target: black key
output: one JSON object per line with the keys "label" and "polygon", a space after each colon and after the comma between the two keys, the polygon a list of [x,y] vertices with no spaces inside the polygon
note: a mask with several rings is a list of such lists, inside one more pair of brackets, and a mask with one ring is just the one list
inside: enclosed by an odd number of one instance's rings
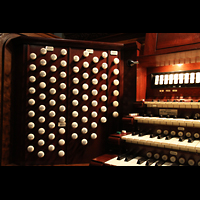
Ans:
{"label": "black key", "polygon": [[129,155],[128,157],[127,155],[124,161],[128,162],[128,161],[132,160],[135,156],[133,155]]}
{"label": "black key", "polygon": [[188,141],[190,143],[192,143],[194,140],[191,138],[189,138]]}
{"label": "black key", "polygon": [[119,154],[117,160],[121,160],[127,156],[125,154],[121,154],[120,156]]}
{"label": "black key", "polygon": [[165,162],[166,161],[158,161],[155,166],[162,166]]}
{"label": "black key", "polygon": [[149,166],[153,164],[156,160],[152,159],[148,159],[146,163],[146,166]]}
{"label": "black key", "polygon": [[183,137],[180,137],[179,140],[181,142],[184,140]]}
{"label": "black key", "polygon": [[137,164],[141,164],[147,160],[146,158],[140,158],[139,160],[138,158]]}

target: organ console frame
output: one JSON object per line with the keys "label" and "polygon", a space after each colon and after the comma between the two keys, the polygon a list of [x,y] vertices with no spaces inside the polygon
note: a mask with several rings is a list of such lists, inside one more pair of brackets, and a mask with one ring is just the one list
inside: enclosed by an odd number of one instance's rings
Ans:
{"label": "organ console frame", "polygon": [[[109,139],[110,145],[110,153],[92,160],[91,165],[99,165],[104,166],[119,165],[128,166],[132,165],[125,161],[130,153],[139,152],[141,156],[147,160],[152,159],[158,159],[158,154],[163,162],[157,166],[164,164],[164,160],[167,161],[166,166],[186,164],[191,166],[196,165],[200,166],[199,143],[199,112],[200,89],[198,84],[193,84],[188,78],[188,84],[183,85],[179,84],[159,84],[155,86],[155,81],[153,77],[155,75],[199,72],[200,52],[200,33],[146,33],[144,54],[137,57],[139,64],[135,67],[137,76],[136,83],[136,98],[133,103],[134,110],[133,114],[127,115],[123,117],[123,128],[121,132],[110,135]],[[139,162],[132,162],[134,166],[140,166]],[[148,152],[154,153],[153,157],[147,156]],[[162,141],[162,137],[167,138]]]}

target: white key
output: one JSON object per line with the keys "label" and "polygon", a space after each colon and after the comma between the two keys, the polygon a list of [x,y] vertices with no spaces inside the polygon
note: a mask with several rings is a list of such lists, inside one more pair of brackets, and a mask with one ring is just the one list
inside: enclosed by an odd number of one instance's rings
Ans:
{"label": "white key", "polygon": [[186,139],[184,140],[178,144],[179,148],[179,150],[188,151],[188,146],[187,148],[188,140],[189,139]]}
{"label": "white key", "polygon": [[173,165],[173,163],[167,162],[166,162],[161,166],[169,166]]}
{"label": "white key", "polygon": [[196,152],[196,147],[199,143],[199,141],[198,140],[194,140],[191,144],[189,141],[187,145],[188,151],[192,152]]}

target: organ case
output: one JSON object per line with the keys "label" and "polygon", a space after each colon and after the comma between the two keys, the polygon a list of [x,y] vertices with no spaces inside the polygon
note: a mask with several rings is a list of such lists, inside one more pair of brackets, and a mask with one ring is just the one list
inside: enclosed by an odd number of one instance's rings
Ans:
{"label": "organ case", "polygon": [[[10,152],[9,163],[15,163],[21,165],[44,165],[61,164],[88,163],[93,158],[106,152],[107,148],[107,139],[110,133],[113,133],[120,129],[121,114],[123,90],[123,51],[124,45],[120,44],[97,42],[56,39],[45,39],[21,36],[11,40],[9,43],[12,54],[11,67],[11,77],[10,90],[6,92],[11,98],[11,104],[4,103],[4,107],[8,106],[10,111],[10,132],[6,131],[4,126],[2,129],[2,135],[10,134]],[[6,82],[9,78],[3,75],[3,87],[5,87]]]}

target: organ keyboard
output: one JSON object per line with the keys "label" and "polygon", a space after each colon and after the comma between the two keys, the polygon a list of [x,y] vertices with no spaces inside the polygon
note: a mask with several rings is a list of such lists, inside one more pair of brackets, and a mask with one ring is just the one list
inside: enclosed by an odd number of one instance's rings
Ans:
{"label": "organ keyboard", "polygon": [[[200,80],[200,68],[199,62],[183,63],[178,62],[188,58],[177,58],[180,52],[168,54],[169,49],[160,49],[155,49],[152,55],[143,55],[139,57],[139,63],[136,67],[137,74],[136,83],[136,97],[133,103],[133,112],[123,116],[122,121],[122,129],[115,133],[109,136],[110,154],[93,159],[90,165],[121,166],[200,166],[200,90],[199,86]],[[144,51],[148,52],[155,47],[148,47]],[[165,40],[161,45],[166,45]],[[155,45],[158,42],[156,38]],[[189,51],[185,54],[189,55]],[[149,44],[150,40],[146,42]]]}

